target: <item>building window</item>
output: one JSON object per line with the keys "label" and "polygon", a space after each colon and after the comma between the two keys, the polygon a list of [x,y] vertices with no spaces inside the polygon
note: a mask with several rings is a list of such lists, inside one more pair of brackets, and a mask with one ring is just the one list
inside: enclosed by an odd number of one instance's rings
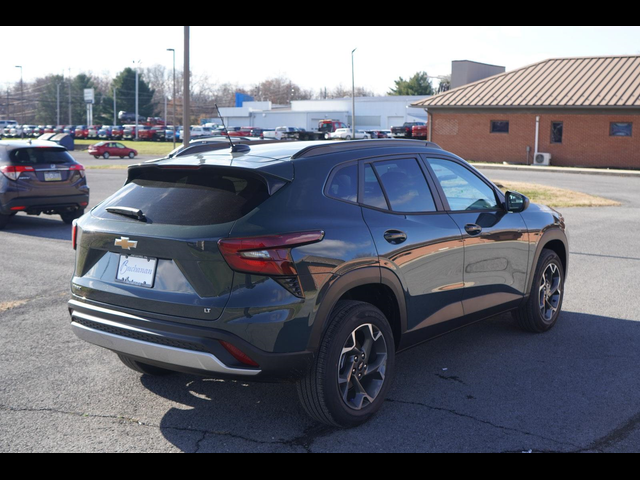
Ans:
{"label": "building window", "polygon": [[632,137],[632,122],[612,122],[610,125],[610,136],[619,136]]}
{"label": "building window", "polygon": [[563,139],[563,122],[552,122],[551,125],[551,143],[554,144],[561,144]]}
{"label": "building window", "polygon": [[509,121],[491,121],[491,133],[509,133]]}

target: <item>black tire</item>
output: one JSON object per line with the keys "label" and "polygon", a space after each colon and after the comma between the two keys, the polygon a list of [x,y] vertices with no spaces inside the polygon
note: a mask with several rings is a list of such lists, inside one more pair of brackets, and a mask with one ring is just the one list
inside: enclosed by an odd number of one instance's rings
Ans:
{"label": "black tire", "polygon": [[10,219],[12,215],[0,215],[0,230],[4,229],[4,227],[8,224]]}
{"label": "black tire", "polygon": [[60,216],[63,222],[70,225],[72,224],[74,220],[78,219],[84,215],[85,211],[85,209],[81,209],[71,212],[60,213]]}
{"label": "black tire", "polygon": [[[332,313],[318,353],[309,374],[298,383],[298,395],[305,410],[316,421],[333,427],[350,428],[358,426],[368,421],[383,405],[392,382],[395,363],[395,345],[391,327],[382,312],[371,304],[354,301],[342,301],[337,304]],[[353,342],[353,349],[345,353],[351,346]],[[368,337],[371,341],[367,350]]]}
{"label": "black tire", "polygon": [[110,155],[108,152],[106,152],[103,154],[103,158],[105,159],[109,159]]}
{"label": "black tire", "polygon": [[165,376],[170,374],[174,372],[172,372],[163,368],[151,365],[146,364],[133,359],[123,354],[118,354],[119,359],[129,368],[139,373],[154,376]]}
{"label": "black tire", "polygon": [[554,251],[543,249],[537,264],[530,294],[526,303],[513,313],[518,325],[524,330],[535,333],[545,333],[555,326],[561,311],[564,294],[564,268],[561,260]]}
{"label": "black tire", "polygon": [[134,159],[135,158],[135,154],[133,152],[129,152],[128,156],[130,159]]}

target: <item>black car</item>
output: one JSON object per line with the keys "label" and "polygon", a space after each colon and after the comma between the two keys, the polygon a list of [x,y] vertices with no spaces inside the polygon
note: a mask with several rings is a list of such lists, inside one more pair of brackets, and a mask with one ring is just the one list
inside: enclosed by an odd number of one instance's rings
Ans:
{"label": "black car", "polygon": [[0,229],[4,228],[12,216],[20,212],[24,212],[30,215],[51,214],[60,215],[64,222],[70,224],[76,219],[83,215],[89,201],[89,189],[86,180],[84,167],[75,161],[65,148],[55,143],[46,141],[0,141]]}
{"label": "black car", "polygon": [[396,353],[436,336],[502,312],[513,311],[518,323],[526,330],[543,333],[555,325],[561,309],[569,253],[563,216],[546,207],[535,205],[518,192],[503,193],[465,161],[431,143],[411,140],[366,140],[340,143],[310,142],[246,145],[130,166],[125,186],[78,221],[74,233],[76,263],[69,306],[73,331],[84,340],[116,352],[127,367],[149,375],[176,371],[249,381],[297,381],[300,400],[314,420],[346,428],[366,422],[382,405],[393,378]]}

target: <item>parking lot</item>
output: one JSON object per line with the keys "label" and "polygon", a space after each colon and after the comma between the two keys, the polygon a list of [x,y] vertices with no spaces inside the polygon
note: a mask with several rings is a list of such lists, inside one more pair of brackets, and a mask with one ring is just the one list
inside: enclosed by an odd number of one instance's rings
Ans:
{"label": "parking lot", "polygon": [[[571,253],[563,314],[557,327],[546,335],[526,334],[517,329],[509,314],[496,317],[421,345],[397,357],[397,376],[385,408],[369,423],[355,430],[335,430],[312,423],[300,407],[294,385],[249,384],[214,380],[178,374],[162,378],[142,376],[124,367],[114,354],[78,340],[70,330],[67,303],[74,259],[70,228],[55,217],[28,217],[20,213],[0,235],[1,267],[0,282],[0,452],[486,452],[636,452],[640,447],[640,374],[640,302],[636,272],[640,265],[637,247],[640,234],[640,192],[637,178],[560,173],[484,170],[491,179],[536,182],[585,192],[621,201],[621,207],[565,209],[563,213],[570,231]],[[119,188],[126,178],[126,169],[87,169],[92,206]],[[146,159],[98,161],[79,151],[75,158],[87,166],[124,165]]]}

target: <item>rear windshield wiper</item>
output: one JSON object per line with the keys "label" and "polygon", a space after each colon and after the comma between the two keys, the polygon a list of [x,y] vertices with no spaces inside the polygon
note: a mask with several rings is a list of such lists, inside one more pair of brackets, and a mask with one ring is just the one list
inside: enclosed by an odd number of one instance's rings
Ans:
{"label": "rear windshield wiper", "polygon": [[106,211],[110,213],[124,216],[136,219],[143,222],[147,222],[147,219],[143,212],[139,209],[132,208],[128,207],[123,207],[114,206],[110,207],[106,207]]}

